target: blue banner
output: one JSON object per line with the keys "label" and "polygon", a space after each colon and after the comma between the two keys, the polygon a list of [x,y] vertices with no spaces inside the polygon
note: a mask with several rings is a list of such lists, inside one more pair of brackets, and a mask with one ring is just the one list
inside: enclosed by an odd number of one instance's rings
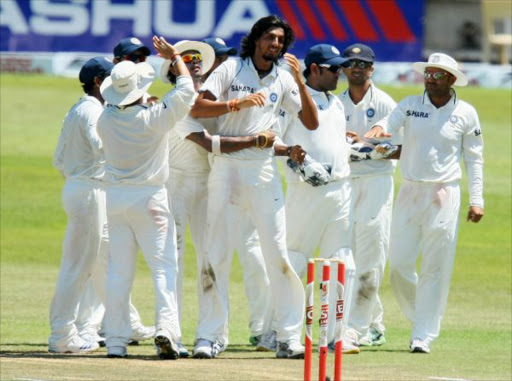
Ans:
{"label": "blue banner", "polygon": [[198,40],[212,36],[223,38],[229,46],[239,47],[241,38],[249,32],[255,21],[269,14],[276,14],[288,21],[296,34],[296,40],[291,52],[302,59],[310,46],[320,43],[331,43],[341,50],[352,43],[361,42],[370,45],[375,51],[378,61],[413,61],[422,59],[424,0],[208,0],[0,0],[0,52],[90,52],[109,53],[121,38],[135,36],[151,48],[152,35],[162,35],[172,42],[185,39]]}

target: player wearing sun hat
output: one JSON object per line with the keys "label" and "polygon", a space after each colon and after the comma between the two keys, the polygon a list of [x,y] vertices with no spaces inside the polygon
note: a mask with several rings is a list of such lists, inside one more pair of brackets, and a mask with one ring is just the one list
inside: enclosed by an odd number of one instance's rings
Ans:
{"label": "player wearing sun hat", "polygon": [[179,355],[176,343],[180,335],[176,296],[176,275],[177,267],[174,222],[169,209],[167,194],[164,184],[169,174],[167,161],[168,151],[168,131],[188,113],[195,97],[192,81],[189,73],[177,49],[162,38],[153,37],[154,47],[162,57],[175,62],[178,74],[176,87],[168,94],[163,102],[149,107],[142,103],[142,96],[150,87],[156,75],[151,65],[144,62],[136,64],[130,61],[122,61],[113,68],[110,79],[102,84],[101,93],[109,105],[98,121],[98,132],[103,142],[106,162],[107,200],[107,213],[109,221],[110,245],[110,257],[107,281],[107,294],[105,318],[106,343],[109,357],[125,357],[131,332],[129,302],[130,291],[135,273],[135,265],[138,246],[142,249],[154,280],[156,303],[155,315],[156,327],[155,345],[161,358],[176,359]]}
{"label": "player wearing sun hat", "polygon": [[[402,311],[412,324],[410,351],[417,353],[430,353],[430,343],[439,336],[441,321],[446,307],[455,254],[460,202],[461,159],[464,160],[468,180],[469,202],[467,221],[478,223],[484,214],[483,185],[483,140],[478,114],[472,106],[458,98],[453,86],[466,86],[467,79],[453,58],[443,53],[432,53],[427,62],[413,63],[413,69],[424,74],[425,93],[418,96],[410,96],[401,101],[388,117],[377,123],[365,136],[369,138],[388,137],[393,139],[398,135],[403,140],[400,160],[403,182],[396,200],[392,219],[389,264],[391,285]],[[422,253],[421,270],[418,275],[415,268],[419,253]]]}

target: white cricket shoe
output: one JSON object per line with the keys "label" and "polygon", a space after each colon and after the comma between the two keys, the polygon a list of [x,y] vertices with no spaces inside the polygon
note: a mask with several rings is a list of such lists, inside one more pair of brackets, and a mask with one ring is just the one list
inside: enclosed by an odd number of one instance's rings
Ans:
{"label": "white cricket shoe", "polygon": [[79,335],[82,339],[86,341],[96,342],[101,346],[99,347],[104,347],[105,345],[105,338],[101,336],[96,332],[92,331],[87,331],[89,332],[79,333]]}
{"label": "white cricket shoe", "polygon": [[189,353],[188,349],[181,344],[182,343],[177,343],[177,345],[180,359],[181,358],[185,358],[189,357]]}
{"label": "white cricket shoe", "polygon": [[410,352],[413,353],[426,353],[426,354],[430,353],[430,349],[429,344],[427,340],[423,340],[419,338],[413,338],[410,343]]}
{"label": "white cricket shoe", "polygon": [[[359,354],[360,350],[358,346],[354,345],[353,343],[348,340],[342,342],[342,353],[345,354]],[[329,352],[334,353],[335,351],[335,343],[336,342],[332,341],[328,344],[328,348]]]}
{"label": "white cricket shoe", "polygon": [[126,347],[122,346],[113,346],[107,348],[107,357],[110,358],[123,358],[127,357],[127,351]]}
{"label": "white cricket shoe", "polygon": [[271,352],[276,351],[277,345],[277,336],[276,331],[272,330],[272,331],[266,333],[262,335],[261,339],[257,345],[256,347],[256,351],[263,352]]}
{"label": "white cricket shoe", "polygon": [[206,359],[210,359],[215,357],[215,356],[219,353],[213,350],[214,343],[208,340],[204,339],[198,339],[196,342],[193,352],[193,357],[195,358]]}
{"label": "white cricket shoe", "polygon": [[154,338],[156,333],[156,330],[154,326],[148,327],[146,327],[142,325],[139,326],[135,328],[132,328],[132,333],[130,339],[130,345],[138,345],[138,342],[141,341],[148,340]]}
{"label": "white cricket shoe", "polygon": [[78,335],[72,339],[67,345],[55,345],[49,344],[49,353],[84,353],[91,352],[97,350],[99,346],[98,342],[94,341],[87,341],[83,339]]}
{"label": "white cricket shoe", "polygon": [[278,358],[301,359],[303,359],[305,350],[304,346],[297,340],[290,340],[286,342],[277,342],[277,346],[276,357]]}

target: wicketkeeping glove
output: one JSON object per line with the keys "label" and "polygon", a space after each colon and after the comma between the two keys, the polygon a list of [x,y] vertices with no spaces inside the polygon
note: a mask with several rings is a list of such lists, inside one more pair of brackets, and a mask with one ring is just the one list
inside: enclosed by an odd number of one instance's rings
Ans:
{"label": "wicketkeeping glove", "polygon": [[398,146],[392,145],[388,143],[381,143],[375,146],[369,143],[356,143],[351,145],[350,150],[350,161],[374,160],[378,160],[383,159],[388,157],[394,153],[398,150]]}
{"label": "wicketkeeping glove", "polygon": [[333,166],[322,164],[313,159],[307,154],[303,163],[299,165],[290,159],[287,160],[287,164],[295,173],[299,174],[302,179],[306,182],[313,186],[319,186],[327,184],[330,180],[330,173]]}
{"label": "wicketkeeping glove", "polygon": [[398,149],[398,146],[389,144],[390,143],[381,143],[377,145],[376,144],[375,148],[370,154],[371,159],[374,160],[384,159],[390,156],[395,153]]}

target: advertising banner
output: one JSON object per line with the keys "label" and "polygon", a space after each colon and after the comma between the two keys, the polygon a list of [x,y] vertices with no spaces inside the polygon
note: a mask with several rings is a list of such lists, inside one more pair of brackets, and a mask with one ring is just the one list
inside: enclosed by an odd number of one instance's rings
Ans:
{"label": "advertising banner", "polygon": [[424,0],[153,0],[0,0],[0,52],[88,52],[109,53],[121,38],[134,36],[151,47],[151,35],[162,35],[172,42],[184,39],[198,40],[211,36],[222,37],[229,46],[239,47],[241,38],[249,32],[255,21],[268,14],[276,14],[288,21],[296,34],[296,41],[291,51],[300,58],[304,57],[308,48],[319,43],[330,43],[341,49],[355,42],[367,43],[375,50],[378,61],[413,61],[422,59]]}

